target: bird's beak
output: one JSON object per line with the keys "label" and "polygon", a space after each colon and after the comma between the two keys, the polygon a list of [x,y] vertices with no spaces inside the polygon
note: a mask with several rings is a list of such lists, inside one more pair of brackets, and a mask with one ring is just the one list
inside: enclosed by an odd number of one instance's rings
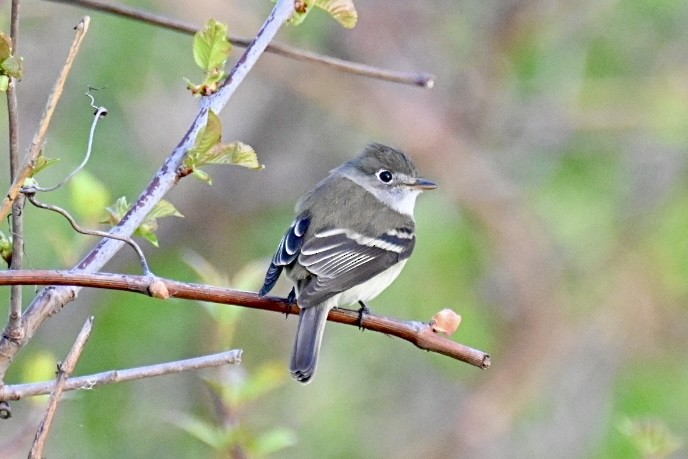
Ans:
{"label": "bird's beak", "polygon": [[421,190],[432,190],[437,188],[437,185],[433,182],[429,180],[422,178],[416,178],[408,185],[412,188],[418,189]]}

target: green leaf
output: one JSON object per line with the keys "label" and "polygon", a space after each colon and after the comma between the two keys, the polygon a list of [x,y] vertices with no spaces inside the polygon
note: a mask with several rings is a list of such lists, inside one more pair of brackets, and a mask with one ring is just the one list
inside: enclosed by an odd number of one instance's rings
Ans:
{"label": "green leaf", "polygon": [[12,55],[12,43],[10,37],[4,33],[0,32],[0,63]]}
{"label": "green leaf", "polygon": [[134,233],[144,238],[150,242],[154,247],[159,248],[159,244],[158,239],[156,235],[153,231],[154,230],[146,230],[145,232],[141,231],[141,227]]}
{"label": "green leaf", "polygon": [[170,202],[165,200],[161,200],[151,211],[146,219],[154,219],[174,216],[182,218],[184,217]]}
{"label": "green leaf", "polygon": [[224,432],[218,427],[210,423],[193,416],[185,416],[180,419],[172,421],[172,423],[189,434],[217,451],[221,450],[229,443],[228,438],[228,434]]}
{"label": "green leaf", "polygon": [[222,126],[219,118],[211,109],[208,114],[206,125],[198,135],[194,147],[188,156],[196,159],[199,165],[208,164],[205,160],[207,152],[215,145],[221,141],[222,133]]}
{"label": "green leaf", "polygon": [[216,92],[220,84],[226,78],[225,65],[231,51],[232,46],[227,37],[228,33],[228,29],[227,25],[217,22],[211,18],[206,24],[205,28],[199,31],[194,35],[193,44],[193,55],[195,63],[204,71],[204,78],[202,83],[197,85],[186,79],[188,89],[195,95],[199,94],[206,96]]}
{"label": "green leaf", "polygon": [[23,61],[21,57],[15,56],[10,56],[3,61],[0,65],[0,72],[8,76],[13,77],[19,80],[23,77],[22,63]]}
{"label": "green leaf", "polygon": [[51,165],[56,163],[60,161],[59,158],[48,158],[43,155],[43,151],[41,150],[38,156],[35,161],[31,172],[29,176],[34,177],[39,173]]}
{"label": "green leaf", "polygon": [[622,434],[628,437],[642,457],[653,458],[662,458],[667,457],[677,450],[682,446],[681,440],[672,432],[671,432],[663,421],[656,419],[624,419],[618,427]]}
{"label": "green leaf", "polygon": [[345,28],[352,28],[356,26],[358,15],[352,0],[316,0],[315,6],[316,6],[324,10]]}
{"label": "green leaf", "polygon": [[253,148],[243,142],[234,142],[227,144],[221,143],[222,137],[222,127],[220,119],[213,111],[209,111],[206,126],[199,132],[194,146],[188,153],[184,161],[184,166],[191,170],[194,176],[210,185],[212,184],[210,176],[199,168],[208,164],[225,164],[236,165],[253,169],[260,170],[265,167],[259,163],[256,153]]}
{"label": "green leaf", "polygon": [[290,21],[291,25],[298,25],[302,23],[315,6],[325,11],[345,28],[352,28],[357,24],[358,15],[352,0],[303,0],[295,2],[295,12]]}
{"label": "green leaf", "polygon": [[206,173],[203,171],[199,169],[194,169],[192,173],[192,175],[209,185],[209,186],[212,185],[212,180],[210,176]]}
{"label": "green leaf", "polygon": [[9,86],[9,77],[5,75],[0,74],[0,91],[4,92],[7,91],[7,90]]}
{"label": "green leaf", "polygon": [[100,221],[100,223],[108,223],[113,226],[119,223],[128,210],[130,206],[127,202],[126,197],[122,196],[116,201],[114,205],[105,209],[108,213],[108,217]]}
{"label": "green leaf", "polygon": [[207,154],[208,157],[207,164],[230,164],[259,170],[264,169],[264,165],[259,163],[256,153],[252,147],[244,143],[238,141],[227,144],[217,144],[210,149]]}
{"label": "green leaf", "polygon": [[[160,200],[154,207],[146,217],[143,223],[135,230],[134,234],[143,237],[156,247],[159,247],[157,235],[155,233],[159,227],[156,219],[171,216],[184,217],[172,204],[164,200]],[[109,223],[115,226],[129,210],[131,206],[127,202],[126,197],[120,197],[113,206],[106,208],[109,216],[104,220],[100,223]]]}
{"label": "green leaf", "polygon": [[251,373],[248,378],[240,382],[229,385],[220,384],[213,381],[207,381],[209,385],[217,390],[222,396],[224,402],[231,406],[241,405],[259,399],[268,393],[284,385],[287,380],[287,373],[284,371],[281,363],[274,362],[270,362],[258,368],[258,370]]}
{"label": "green leaf", "polygon": [[255,455],[260,457],[264,457],[286,448],[296,445],[297,441],[297,437],[293,430],[282,428],[276,428],[260,435],[255,441],[251,452]]}
{"label": "green leaf", "polygon": [[11,267],[13,248],[13,244],[11,235],[9,238],[0,230],[0,257],[6,262],[8,267]]}
{"label": "green leaf", "polygon": [[143,237],[156,247],[159,247],[158,239],[154,231],[157,231],[158,227],[157,219],[160,218],[173,216],[183,218],[183,215],[169,202],[161,199],[154,207],[146,217],[144,221],[135,232],[135,234]]}
{"label": "green leaf", "polygon": [[232,46],[227,37],[228,33],[228,26],[212,19],[209,19],[205,27],[194,35],[193,46],[193,54],[196,64],[202,69],[207,72],[211,72],[219,68],[224,67],[226,61],[229,56]]}

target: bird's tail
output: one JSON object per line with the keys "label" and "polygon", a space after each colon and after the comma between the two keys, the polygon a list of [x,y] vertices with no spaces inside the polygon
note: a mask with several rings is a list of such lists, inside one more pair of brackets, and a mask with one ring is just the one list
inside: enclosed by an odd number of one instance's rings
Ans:
{"label": "bird's tail", "polygon": [[330,308],[323,305],[317,305],[301,309],[299,319],[290,365],[290,370],[293,377],[298,381],[304,384],[309,383],[315,372],[317,366],[319,351],[328,314]]}

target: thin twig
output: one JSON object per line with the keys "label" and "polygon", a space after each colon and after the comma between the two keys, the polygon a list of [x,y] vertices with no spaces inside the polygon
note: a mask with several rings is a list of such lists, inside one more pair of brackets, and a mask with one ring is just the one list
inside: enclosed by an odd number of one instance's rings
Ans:
{"label": "thin twig", "polygon": [[24,188],[23,192],[31,203],[35,206],[43,209],[55,212],[63,216],[70,224],[74,230],[81,234],[105,238],[109,238],[124,242],[133,248],[137,255],[143,271],[146,276],[151,276],[152,274],[144,254],[139,245],[132,239],[128,237],[117,235],[102,231],[88,229],[84,228],[77,224],[73,217],[65,210],[57,206],[51,205],[38,201],[35,197],[33,188]]}
{"label": "thin twig", "polygon": [[12,47],[15,54],[17,53],[18,42],[19,20],[19,10],[20,0],[12,0],[11,12],[10,25],[10,36],[12,40]]}
{"label": "thin twig", "polygon": [[41,150],[44,143],[46,133],[58,101],[62,93],[65,84],[73,63],[82,43],[88,28],[90,18],[86,15],[75,28],[76,33],[64,65],[53,87],[28,153],[21,170],[15,178],[0,208],[0,220],[4,220],[10,211],[13,202],[19,194],[24,182],[30,175],[33,169],[34,164]]}
{"label": "thin twig", "polygon": [[[242,350],[236,349],[214,354],[171,362],[121,370],[113,370],[85,376],[81,376],[68,379],[64,387],[64,391],[90,389],[102,385],[111,384],[195,370],[220,366],[230,364],[240,364]],[[28,397],[50,393],[55,385],[55,380],[45,382],[0,386],[0,400],[16,401]]]}
{"label": "thin twig", "polygon": [[[336,70],[362,76],[393,82],[429,88],[434,86],[434,75],[417,72],[400,72],[348,61],[292,47],[284,44],[272,43],[267,47],[265,51],[296,60],[324,65]],[[90,9],[128,18],[183,33],[193,35],[199,30],[198,26],[176,19],[163,16],[123,5],[103,2],[98,0],[47,0],[53,2],[85,7]],[[250,39],[229,36],[229,41],[234,45],[241,47],[247,47],[251,43]]]}
{"label": "thin twig", "polygon": [[[92,274],[76,271],[0,271],[0,285],[12,285],[18,283],[28,285],[66,285],[128,291],[165,298],[169,296],[175,298],[235,305],[287,314],[299,315],[299,307],[281,298],[269,297],[260,297],[255,293],[163,279],[129,275],[100,273]],[[442,354],[481,368],[488,368],[490,364],[490,356],[483,352],[458,343],[444,336],[434,332],[428,324],[414,321],[403,321],[371,314],[364,314],[362,319],[357,311],[335,308],[329,312],[328,320],[351,325],[401,338],[414,344],[421,349]],[[151,294],[152,282],[163,285],[166,295],[155,295]]]}
{"label": "thin twig", "polygon": [[[19,116],[16,89],[16,80],[11,76],[7,92],[9,147],[10,181],[14,181],[19,173],[20,164],[19,151],[19,131],[18,122]],[[12,206],[12,260],[10,264],[10,269],[23,269],[23,213],[24,199],[20,197]],[[15,339],[21,337],[22,293],[22,286],[12,286],[10,293],[10,304],[8,321],[4,333]],[[17,56],[19,21],[19,0],[12,0],[11,12],[10,33],[13,54]]]}
{"label": "thin twig", "polygon": [[92,330],[93,316],[91,316],[86,321],[64,361],[59,367],[59,373],[54,385],[45,415],[38,428],[36,434],[32,447],[28,455],[29,459],[41,459],[47,438],[54,419],[58,404],[60,400],[68,378],[73,371]]}
{"label": "thin twig", "polygon": [[[189,129],[146,187],[132,207],[109,233],[125,237],[130,237],[150,213],[154,207],[177,182],[179,178],[177,172],[190,148],[194,145],[197,135],[207,122],[208,107],[209,103],[205,101],[202,105]],[[0,336],[0,385],[15,355],[32,337],[35,332],[47,318],[54,314],[75,297],[80,288],[71,286],[44,289],[36,296],[24,313],[22,320],[22,328],[23,334],[20,339],[11,339],[6,336]],[[281,27],[293,14],[293,0],[277,0],[272,11],[255,38],[229,74],[223,90],[208,98],[222,98],[211,108],[218,114],[233,92],[244,79],[260,57],[262,51],[272,40]],[[105,237],[82,260],[74,269],[86,272],[98,272],[119,250],[124,242]]]}

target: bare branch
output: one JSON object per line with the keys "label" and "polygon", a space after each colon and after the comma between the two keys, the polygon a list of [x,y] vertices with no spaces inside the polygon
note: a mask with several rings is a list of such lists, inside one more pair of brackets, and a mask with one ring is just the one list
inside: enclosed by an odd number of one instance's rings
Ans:
{"label": "bare branch", "polygon": [[30,176],[34,163],[38,156],[44,143],[46,133],[58,101],[60,97],[74,61],[88,29],[90,18],[86,15],[75,28],[76,33],[64,65],[57,80],[54,85],[49,97],[37,130],[35,134],[30,148],[21,170],[14,178],[14,180],[0,208],[0,220],[4,220],[11,208],[13,202],[18,195],[26,179]]}
{"label": "bare branch", "polygon": [[39,459],[43,457],[43,450],[60,400],[68,378],[73,371],[92,330],[93,316],[90,316],[87,320],[79,333],[75,342],[69,352],[63,363],[59,365],[59,373],[54,385],[45,415],[38,428],[36,434],[33,444],[28,456],[31,459]]}
{"label": "bare branch", "polygon": [[[230,364],[241,364],[241,350],[230,350],[225,352],[199,357],[129,369],[108,371],[90,375],[71,378],[67,380],[63,390],[68,391],[84,389],[91,389],[97,386],[178,373],[188,371],[214,367]],[[47,394],[51,392],[55,386],[55,380],[46,382],[0,386],[0,401],[11,400],[20,400],[27,397]]]}
{"label": "bare branch", "polygon": [[14,52],[17,52],[18,37],[19,21],[19,8],[20,0],[12,0],[11,12],[10,25],[10,36],[12,40],[12,47]]}
{"label": "bare branch", "polygon": [[[362,76],[393,82],[429,88],[434,86],[434,75],[426,73],[412,72],[399,72],[344,60],[292,47],[285,44],[271,43],[265,51],[296,60],[324,65],[336,70]],[[49,1],[83,7],[120,16],[187,34],[193,35],[199,30],[198,26],[179,20],[123,5],[97,0],[47,0]],[[251,43],[250,39],[229,36],[229,40],[234,46],[247,47]]]}
{"label": "bare branch", "polygon": [[[19,171],[20,166],[19,149],[19,131],[18,122],[19,116],[16,89],[16,79],[10,76],[7,93],[9,148],[10,181],[14,181]],[[10,269],[23,269],[23,218],[22,214],[24,199],[20,197],[12,206],[12,248],[13,254]],[[22,286],[12,286],[10,294],[10,304],[8,321],[4,333],[11,337],[17,338],[21,336],[21,330],[20,323],[22,311]],[[16,56],[18,45],[19,9],[19,0],[13,0],[11,9],[10,35],[12,43],[12,51]]]}
{"label": "bare branch", "polygon": [[[99,273],[93,274],[76,271],[28,271],[0,271],[0,285],[24,284],[29,285],[67,285],[129,291],[151,296],[151,286],[153,282],[163,283],[170,297],[183,299],[235,305],[295,315],[300,313],[297,305],[288,303],[285,299],[272,297],[260,297],[255,293],[158,278],[118,274]],[[414,321],[403,321],[371,314],[365,314],[360,321],[358,311],[335,308],[330,311],[328,320],[355,326],[397,337],[412,343],[421,349],[442,354],[481,368],[488,368],[491,362],[488,354],[453,341],[442,335],[435,333],[428,324]]]}

